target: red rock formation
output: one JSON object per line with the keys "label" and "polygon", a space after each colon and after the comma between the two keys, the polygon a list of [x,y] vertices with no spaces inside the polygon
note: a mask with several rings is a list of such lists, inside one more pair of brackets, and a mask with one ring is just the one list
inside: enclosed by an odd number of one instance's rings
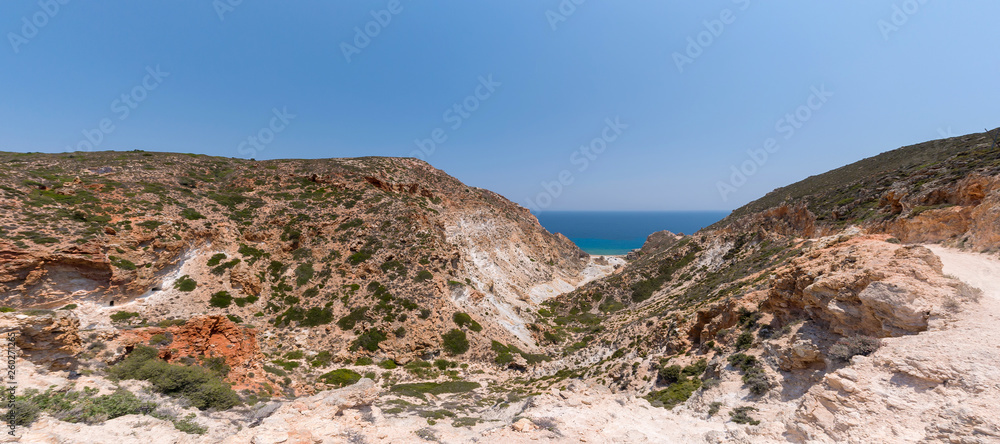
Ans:
{"label": "red rock formation", "polygon": [[191,358],[196,359],[222,357],[230,368],[227,380],[234,384],[234,390],[246,389],[257,390],[266,380],[261,364],[263,356],[260,352],[256,336],[256,330],[239,326],[223,316],[204,316],[190,319],[184,325],[165,328],[143,328],[123,332],[121,340],[122,345],[133,346],[140,344],[147,344],[154,335],[170,333],[173,337],[173,341],[167,345],[157,346],[160,351],[160,357],[169,362],[177,362]]}

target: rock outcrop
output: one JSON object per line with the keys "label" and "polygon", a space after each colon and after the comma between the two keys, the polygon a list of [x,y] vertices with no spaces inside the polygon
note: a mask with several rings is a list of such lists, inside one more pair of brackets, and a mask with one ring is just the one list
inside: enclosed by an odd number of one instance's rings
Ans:
{"label": "rock outcrop", "polygon": [[82,350],[82,341],[79,335],[79,320],[67,311],[53,311],[55,312],[26,314],[14,313],[0,313],[0,329],[6,341],[8,334],[12,333],[16,335],[15,345],[19,355],[41,367],[56,370],[67,370],[75,368],[76,355]]}
{"label": "rock outcrop", "polygon": [[929,250],[920,246],[902,246],[884,241],[885,236],[862,236],[808,253],[805,257],[792,260],[791,264],[776,271],[767,299],[761,308],[786,320],[807,317],[824,323],[830,331],[842,335],[862,334],[882,337],[916,333],[926,330],[930,317],[941,314],[943,303],[956,292],[941,274],[941,261]]}

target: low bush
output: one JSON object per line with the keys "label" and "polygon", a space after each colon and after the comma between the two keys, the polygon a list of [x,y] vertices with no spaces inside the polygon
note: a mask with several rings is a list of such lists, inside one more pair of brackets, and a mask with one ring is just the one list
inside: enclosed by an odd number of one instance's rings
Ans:
{"label": "low bush", "polygon": [[743,406],[732,409],[729,414],[732,421],[739,424],[744,424],[757,425],[761,422],[750,416],[750,411],[757,411],[756,407],[748,406]]}
{"label": "low bush", "polygon": [[318,381],[331,385],[339,387],[343,387],[354,384],[360,380],[362,376],[358,373],[349,369],[338,369],[326,373],[318,377]]}
{"label": "low bush", "polygon": [[205,216],[201,214],[195,210],[190,208],[186,208],[181,211],[180,215],[186,219],[190,220],[194,220],[205,219]]}
{"label": "low bush", "polygon": [[681,374],[682,368],[678,365],[673,365],[669,366],[660,368],[657,375],[657,379],[659,383],[667,385],[672,384],[678,382],[681,378]]}
{"label": "low bush", "polygon": [[111,394],[96,396],[98,389],[86,388],[82,391],[73,391],[54,390],[50,388],[45,393],[32,389],[27,390],[24,395],[15,398],[13,420],[14,425],[28,426],[36,420],[40,412],[46,412],[60,420],[73,423],[97,424],[112,419],[131,414],[151,414],[157,407],[156,403],[143,401],[127,390],[120,389]]}
{"label": "low bush", "polygon": [[464,327],[468,326],[469,329],[475,332],[478,332],[482,330],[482,326],[477,322],[471,318],[469,314],[462,312],[456,312],[453,316],[453,322],[460,327]]}
{"label": "low bush", "polygon": [[849,361],[854,356],[860,355],[865,356],[869,355],[879,349],[881,344],[880,339],[869,336],[859,335],[843,338],[829,348],[829,354],[833,359],[841,361]]}
{"label": "low bush", "polygon": [[683,379],[662,390],[652,392],[646,397],[654,407],[662,407],[670,409],[687,400],[702,385],[700,379]]}
{"label": "low bush", "polygon": [[466,393],[481,387],[479,383],[467,381],[449,381],[441,383],[428,382],[401,384],[396,384],[390,388],[390,392],[401,395],[409,396],[422,399],[428,394],[437,395],[455,393]]}
{"label": "low bush", "polygon": [[108,374],[117,379],[132,379],[149,381],[155,391],[187,400],[191,406],[202,410],[211,409],[226,410],[240,403],[238,395],[213,371],[202,367],[171,364],[158,358],[158,352],[154,347],[137,346],[123,361],[108,369]]}
{"label": "low bush", "polygon": [[197,282],[192,279],[187,275],[184,275],[178,279],[174,282],[173,287],[179,291],[184,292],[190,292],[194,290],[197,286]]}
{"label": "low bush", "polygon": [[152,346],[162,346],[170,344],[172,341],[172,335],[168,336],[169,334],[156,334],[151,337],[148,342]]}
{"label": "low bush", "polygon": [[227,258],[227,255],[223,253],[217,253],[212,256],[207,262],[207,266],[211,267],[215,267],[216,266],[223,260]]}
{"label": "low bush", "polygon": [[443,335],[442,334],[443,343],[442,345],[444,349],[453,355],[459,355],[468,351],[469,345],[464,331],[457,329],[453,329]]}
{"label": "low bush", "polygon": [[377,329],[371,329],[361,334],[352,344],[350,348],[353,352],[361,348],[370,352],[374,352],[378,350],[379,343],[387,339],[386,334]]}
{"label": "low bush", "polygon": [[140,317],[140,314],[136,312],[120,311],[122,312],[117,312],[110,315],[110,319],[114,322],[126,322],[134,318]]}
{"label": "low bush", "polygon": [[743,351],[749,349],[753,344],[753,335],[749,332],[742,332],[738,337],[735,344],[737,351]]}
{"label": "low bush", "polygon": [[422,282],[427,281],[433,278],[433,274],[430,272],[426,270],[420,270],[414,278],[414,281],[418,282]]}
{"label": "low bush", "polygon": [[322,367],[328,365],[332,360],[332,352],[325,350],[318,352],[314,357],[312,357],[309,361],[311,367]]}
{"label": "low bush", "polygon": [[211,295],[209,302],[209,306],[220,308],[228,308],[231,304],[233,299],[231,295],[226,291],[220,291]]}
{"label": "low bush", "polygon": [[354,309],[347,315],[338,320],[337,325],[343,330],[350,330],[354,328],[358,322],[362,322],[370,320],[367,316],[368,307],[360,307]]}

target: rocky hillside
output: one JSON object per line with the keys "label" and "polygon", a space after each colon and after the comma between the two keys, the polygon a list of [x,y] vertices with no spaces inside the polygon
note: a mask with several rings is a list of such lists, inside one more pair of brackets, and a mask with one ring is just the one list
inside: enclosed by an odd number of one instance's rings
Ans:
{"label": "rocky hillside", "polygon": [[[635,259],[588,258],[563,237],[546,233],[529,213],[491,192],[470,188],[414,159],[372,159],[258,162],[169,154],[5,155],[4,216],[1,271],[6,308],[0,327],[23,332],[23,390],[17,408],[34,415],[22,437],[32,442],[75,442],[71,437],[136,442],[468,442],[496,439],[512,442],[994,442],[1000,439],[1000,416],[995,413],[1000,307],[1000,259],[1000,151],[984,133],[901,148],[777,190],[692,236],[653,233]],[[107,405],[126,406],[105,414]]]}
{"label": "rocky hillside", "polygon": [[[861,437],[904,443],[917,436],[945,436],[931,427],[919,432],[881,429],[878,435],[856,428],[843,411],[815,398],[820,386],[839,388],[835,379],[847,373],[854,356],[901,356],[902,351],[875,351],[902,338],[946,329],[949,323],[962,324],[956,313],[981,303],[977,290],[942,272],[942,263],[932,252],[914,243],[937,243],[995,253],[1000,247],[1000,151],[984,133],[902,148],[784,187],[734,212],[730,217],[696,234],[682,237],[667,232],[652,234],[636,260],[615,274],[545,302],[537,324],[548,344],[550,354],[564,358],[537,366],[534,374],[577,377],[624,391],[644,395],[653,404],[711,416],[721,410],[737,422],[763,425],[747,429],[764,440],[839,441]],[[936,379],[887,357],[867,369],[917,387],[933,386]],[[967,424],[988,424],[989,433],[1000,433],[1000,420],[980,410],[951,426],[955,436],[975,436]],[[877,393],[869,393],[868,408],[883,411],[901,406],[885,407]],[[973,391],[954,395],[972,402],[984,402],[983,394]],[[851,387],[836,394],[839,403],[851,403]],[[801,408],[817,409],[816,403],[826,406],[823,413],[805,414]]]}
{"label": "rocky hillside", "polygon": [[[532,298],[556,288],[573,288],[583,277],[590,258],[564,237],[547,233],[528,211],[491,192],[468,186],[415,159],[378,158],[258,161],[136,151],[63,154],[0,154],[0,305],[21,309],[53,309],[73,304],[86,329],[110,327],[116,311],[119,325],[135,326],[214,313],[267,332],[263,350],[293,347],[342,354],[389,353],[394,359],[442,352],[442,334],[458,328],[471,345],[471,356],[484,353],[493,339],[530,348],[536,342],[523,319]],[[452,319],[456,313],[467,313],[470,322],[456,326]]]}
{"label": "rocky hillside", "polygon": [[1000,186],[1000,147],[993,141],[999,129],[987,132],[927,142],[890,151],[775,190],[765,196],[734,211],[731,215],[711,228],[743,230],[756,224],[764,223],[774,231],[808,237],[833,233],[851,225],[858,225],[870,231],[889,233],[905,242],[944,242],[978,250],[1000,250],[1000,199],[996,193]]}

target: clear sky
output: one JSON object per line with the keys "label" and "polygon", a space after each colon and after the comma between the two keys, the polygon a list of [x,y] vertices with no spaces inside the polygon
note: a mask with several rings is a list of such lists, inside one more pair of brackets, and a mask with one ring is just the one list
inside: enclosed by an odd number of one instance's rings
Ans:
{"label": "clear sky", "polygon": [[989,1],[689,1],[504,0],[476,1],[282,1],[192,0],[168,2],[36,0],[3,2],[0,19],[0,151],[132,150],[187,152],[256,159],[418,155],[468,184],[491,189],[535,210],[667,210],[732,209],[780,186],[899,146],[1000,126],[999,2]]}

